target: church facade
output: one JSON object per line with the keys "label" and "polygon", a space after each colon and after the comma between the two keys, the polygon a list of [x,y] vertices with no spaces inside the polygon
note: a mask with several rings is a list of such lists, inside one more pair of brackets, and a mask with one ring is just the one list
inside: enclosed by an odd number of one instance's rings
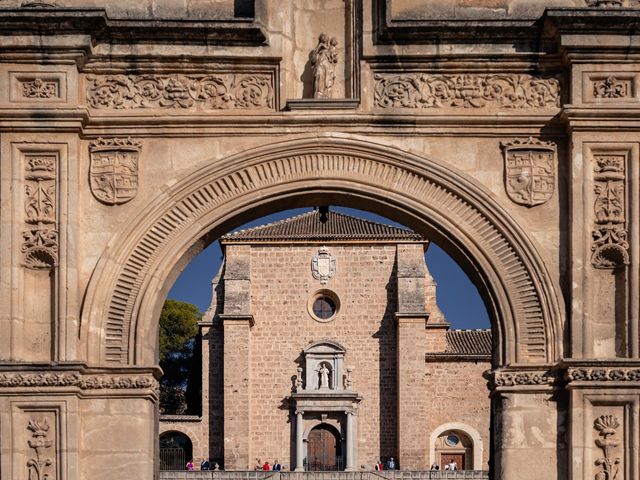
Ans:
{"label": "church facade", "polygon": [[[425,470],[435,463],[442,467],[454,460],[460,469],[487,470],[490,405],[484,372],[490,368],[491,335],[489,330],[452,330],[436,303],[436,286],[424,260],[429,241],[411,231],[321,209],[274,223],[228,234],[221,238],[225,261],[213,282],[212,302],[201,323],[203,362],[203,417],[182,422],[172,417],[161,419],[161,432],[180,432],[193,437],[194,456],[210,458],[226,469],[252,469],[256,463],[278,460],[290,470],[372,470],[377,462],[394,458],[396,465]],[[398,391],[405,382],[418,387],[421,393],[406,404],[399,403]],[[421,434],[408,438],[401,433],[410,425]],[[404,336],[405,352],[398,351],[398,336]],[[418,361],[408,362],[402,352]]]}

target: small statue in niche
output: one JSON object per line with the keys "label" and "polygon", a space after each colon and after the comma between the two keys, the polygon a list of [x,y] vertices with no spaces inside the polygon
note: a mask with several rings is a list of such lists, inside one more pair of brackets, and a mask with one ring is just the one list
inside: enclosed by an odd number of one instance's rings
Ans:
{"label": "small statue in niche", "polygon": [[330,371],[324,363],[322,363],[317,371],[318,371],[319,375],[319,389],[328,389],[329,387],[329,375]]}
{"label": "small statue in niche", "polygon": [[319,36],[318,44],[311,54],[311,64],[313,75],[313,86],[314,98],[331,98],[332,91],[335,81],[335,69],[337,62],[337,41],[336,37],[330,38],[327,34],[323,33]]}

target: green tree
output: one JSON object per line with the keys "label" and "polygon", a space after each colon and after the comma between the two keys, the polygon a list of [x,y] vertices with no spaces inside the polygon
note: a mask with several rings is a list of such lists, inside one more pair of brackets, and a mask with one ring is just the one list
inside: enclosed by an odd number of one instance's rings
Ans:
{"label": "green tree", "polygon": [[[196,352],[198,328],[197,324],[201,317],[199,309],[193,304],[167,299],[163,306],[160,318],[159,348],[160,352],[160,366],[163,370],[164,374],[161,380],[161,400],[160,404],[161,412],[167,414],[199,413],[200,406],[198,401],[199,395],[195,393],[201,389],[199,385],[191,384],[200,382],[200,354]],[[186,389],[192,392],[189,396],[189,403],[185,394]]]}

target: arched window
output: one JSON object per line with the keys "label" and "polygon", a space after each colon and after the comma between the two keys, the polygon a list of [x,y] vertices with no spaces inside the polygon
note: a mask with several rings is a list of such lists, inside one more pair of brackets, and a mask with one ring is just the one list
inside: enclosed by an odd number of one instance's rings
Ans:
{"label": "arched window", "polygon": [[159,439],[160,445],[160,470],[185,470],[186,464],[193,456],[193,447],[190,438],[186,435],[180,432],[170,431],[161,434]]}

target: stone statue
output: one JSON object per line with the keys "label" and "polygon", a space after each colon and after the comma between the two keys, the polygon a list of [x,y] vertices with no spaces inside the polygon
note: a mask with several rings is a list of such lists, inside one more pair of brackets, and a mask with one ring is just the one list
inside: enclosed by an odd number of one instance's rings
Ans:
{"label": "stone statue", "polygon": [[318,368],[319,376],[319,387],[320,389],[324,389],[329,388],[329,370],[326,366],[325,364],[321,364],[319,370]]}
{"label": "stone statue", "polygon": [[318,44],[311,54],[311,65],[313,73],[313,86],[314,98],[331,98],[332,88],[335,82],[335,67],[337,63],[337,40],[334,36],[331,40],[327,34],[323,33],[319,36]]}

